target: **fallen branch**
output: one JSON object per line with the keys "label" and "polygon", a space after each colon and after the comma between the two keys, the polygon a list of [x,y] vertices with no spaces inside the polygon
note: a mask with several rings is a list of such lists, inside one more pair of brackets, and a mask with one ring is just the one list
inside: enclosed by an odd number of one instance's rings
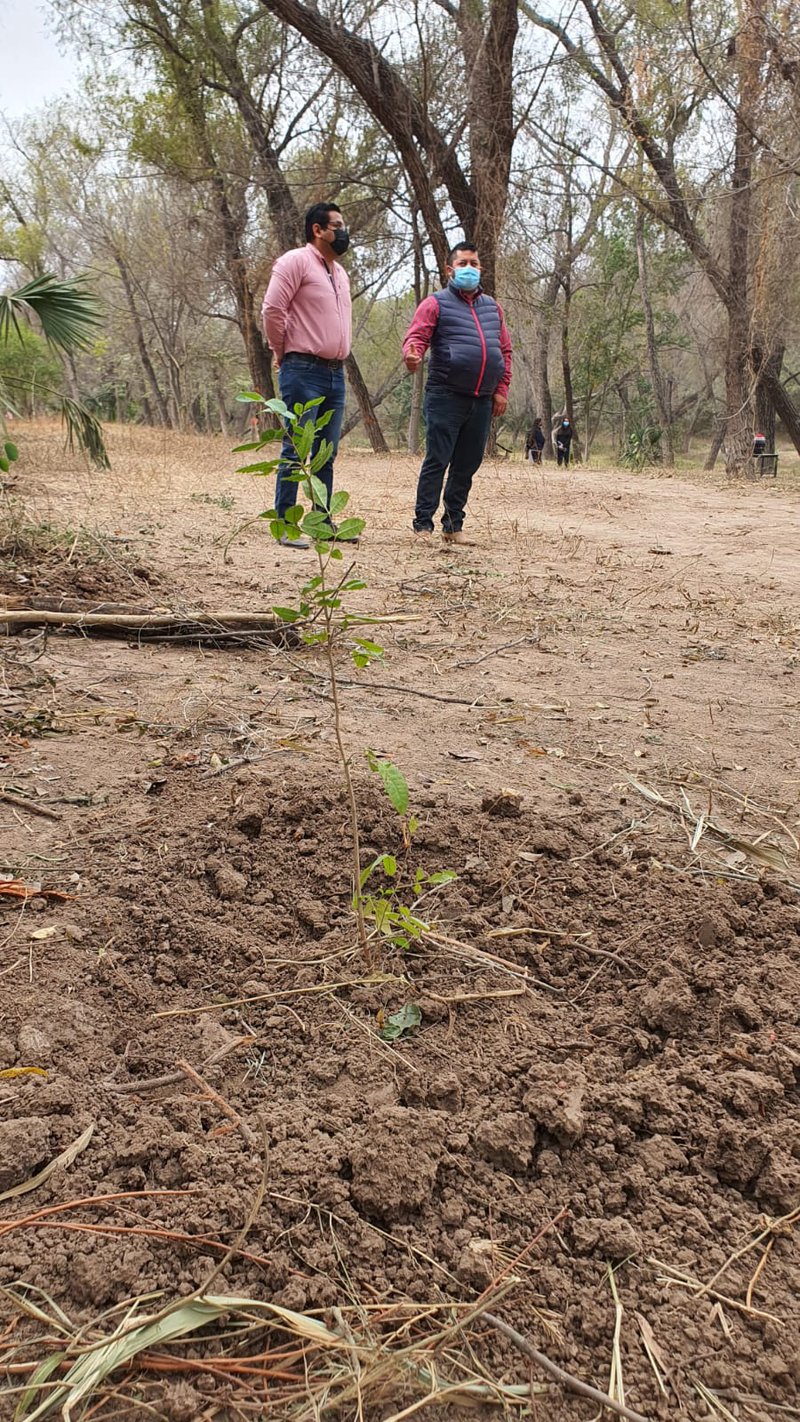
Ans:
{"label": "fallen branch", "polygon": [[164,639],[221,644],[233,642],[241,646],[251,640],[293,644],[299,639],[295,627],[287,625],[272,613],[242,613],[234,611],[207,613],[185,613],[165,611],[142,612],[133,609],[111,612],[48,610],[34,608],[14,609],[2,607],[0,611],[0,634],[12,635],[19,630],[35,627],[50,627],[91,635],[154,640]]}
{"label": "fallen branch", "polygon": [[533,1362],[542,1368],[546,1373],[567,1390],[584,1397],[624,1418],[629,1422],[650,1422],[650,1419],[618,1402],[608,1395],[563,1370],[537,1349],[520,1333],[493,1314],[486,1312],[480,1316],[484,1321],[508,1338],[513,1344]]}
{"label": "fallen branch", "polygon": [[4,789],[0,793],[0,802],[12,805],[16,808],[27,810],[36,815],[55,821],[61,821],[62,815],[25,797],[11,793]]}

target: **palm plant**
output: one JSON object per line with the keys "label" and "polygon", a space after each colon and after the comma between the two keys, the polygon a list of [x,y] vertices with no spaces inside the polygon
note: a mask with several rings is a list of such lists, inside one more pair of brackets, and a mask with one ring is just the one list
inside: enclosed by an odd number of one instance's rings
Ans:
{"label": "palm plant", "polygon": [[[15,291],[0,295],[0,348],[9,344],[14,334],[19,336],[22,322],[32,324],[30,318],[34,316],[45,338],[54,349],[66,353],[74,353],[88,348],[102,319],[98,302],[85,286],[83,277],[61,280],[51,273],[37,277]],[[77,444],[98,468],[109,468],[109,463],[100,422],[86,406],[59,390],[44,387],[44,392],[53,398],[60,409],[70,450]],[[5,430],[3,412],[6,408],[15,414],[12,386],[23,384],[12,376],[0,376],[0,426]]]}

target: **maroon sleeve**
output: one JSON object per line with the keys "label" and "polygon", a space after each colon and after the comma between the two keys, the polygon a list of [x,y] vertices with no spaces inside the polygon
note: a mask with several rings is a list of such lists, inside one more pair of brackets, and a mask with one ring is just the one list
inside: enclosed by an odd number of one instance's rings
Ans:
{"label": "maroon sleeve", "polygon": [[511,340],[506,323],[503,308],[497,303],[500,316],[500,344],[505,363],[505,372],[494,393],[507,398],[512,376],[512,347]]}
{"label": "maroon sleeve", "polygon": [[413,350],[423,356],[428,349],[439,318],[439,304],[433,296],[429,296],[422,301],[417,308],[403,340],[402,351],[404,358]]}

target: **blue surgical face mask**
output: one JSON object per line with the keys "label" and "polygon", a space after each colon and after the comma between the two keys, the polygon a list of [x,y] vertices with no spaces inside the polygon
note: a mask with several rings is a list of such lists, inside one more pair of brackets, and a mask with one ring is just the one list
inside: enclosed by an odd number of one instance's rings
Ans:
{"label": "blue surgical face mask", "polygon": [[476,290],[480,283],[480,272],[477,268],[470,266],[456,267],[453,272],[452,283],[459,291],[472,292]]}

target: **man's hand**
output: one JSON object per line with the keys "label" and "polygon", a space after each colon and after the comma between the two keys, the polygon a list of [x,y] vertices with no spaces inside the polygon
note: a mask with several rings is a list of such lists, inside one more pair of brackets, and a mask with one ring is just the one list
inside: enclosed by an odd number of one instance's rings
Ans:
{"label": "man's hand", "polygon": [[412,347],[404,357],[404,362],[409,372],[415,373],[422,362],[424,356],[417,349]]}
{"label": "man's hand", "polygon": [[496,392],[493,397],[492,408],[492,414],[494,418],[498,418],[504,415],[506,411],[508,402],[507,396]]}

